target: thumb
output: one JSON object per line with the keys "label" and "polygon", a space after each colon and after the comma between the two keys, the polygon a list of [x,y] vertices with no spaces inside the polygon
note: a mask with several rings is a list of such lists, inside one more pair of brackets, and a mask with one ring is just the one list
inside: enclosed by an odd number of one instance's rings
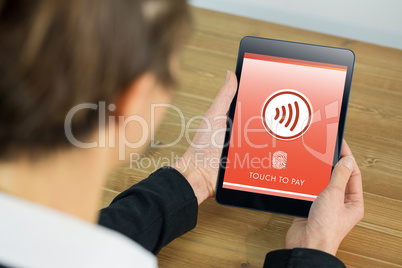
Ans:
{"label": "thumb", "polygon": [[346,187],[347,184],[353,171],[355,161],[352,155],[346,156],[340,159],[333,171],[333,172],[329,186],[333,187],[338,188],[342,190],[343,191],[345,191]]}
{"label": "thumb", "polygon": [[237,79],[236,75],[232,72],[231,71],[227,71],[226,79],[225,83],[218,93],[211,107],[212,108],[213,107],[220,114],[226,114],[233,99],[237,90]]}

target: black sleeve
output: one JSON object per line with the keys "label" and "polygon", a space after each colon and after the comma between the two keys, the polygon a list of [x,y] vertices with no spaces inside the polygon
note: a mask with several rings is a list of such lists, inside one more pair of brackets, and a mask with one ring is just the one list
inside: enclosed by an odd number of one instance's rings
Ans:
{"label": "black sleeve", "polygon": [[324,252],[318,250],[302,248],[297,248],[289,250],[280,250],[269,252],[266,256],[264,268],[278,267],[295,268],[309,267],[310,268],[318,267],[333,268],[345,268],[346,266],[338,259],[334,256]]}
{"label": "black sleeve", "polygon": [[119,232],[127,236],[143,246],[143,247],[156,254],[166,245],[173,240],[192,229],[196,226],[198,209],[198,205],[196,197],[191,187],[185,178],[177,171],[170,167],[164,167],[154,172],[146,179],[136,184],[116,197],[109,206],[100,211],[99,224]]}

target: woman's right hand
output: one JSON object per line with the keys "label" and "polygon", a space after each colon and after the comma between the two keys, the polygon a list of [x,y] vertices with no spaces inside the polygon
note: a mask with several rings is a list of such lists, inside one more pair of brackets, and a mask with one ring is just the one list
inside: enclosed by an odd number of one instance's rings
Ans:
{"label": "woman's right hand", "polygon": [[320,250],[335,255],[341,242],[354,226],[363,218],[364,212],[364,208],[362,184],[361,174],[359,169],[345,140],[344,139],[342,146],[341,158],[335,167],[333,171],[330,183],[327,187],[317,198],[314,202],[310,210],[308,218],[295,218],[292,225],[288,231],[286,239],[286,247],[290,249],[295,248],[308,248]]}

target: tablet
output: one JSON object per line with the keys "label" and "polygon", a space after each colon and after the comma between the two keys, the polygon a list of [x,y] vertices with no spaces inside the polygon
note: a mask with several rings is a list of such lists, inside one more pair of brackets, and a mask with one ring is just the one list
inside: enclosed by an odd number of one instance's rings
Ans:
{"label": "tablet", "polygon": [[228,114],[227,130],[221,159],[216,192],[216,201],[221,204],[307,217],[312,203],[329,183],[333,167],[339,161],[354,63],[354,54],[351,50],[285,41],[251,37],[246,37],[241,40],[237,63],[236,73],[239,84]]}

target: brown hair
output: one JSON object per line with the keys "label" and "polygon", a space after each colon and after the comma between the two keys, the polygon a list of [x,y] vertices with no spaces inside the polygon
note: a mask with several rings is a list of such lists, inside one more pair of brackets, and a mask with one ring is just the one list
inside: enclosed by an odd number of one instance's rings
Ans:
{"label": "brown hair", "polygon": [[[114,97],[131,82],[147,71],[153,72],[163,84],[171,84],[174,80],[170,72],[169,65],[172,54],[181,41],[189,21],[189,10],[185,0],[70,0],[66,1],[48,0],[0,0],[0,160],[9,160],[24,154],[33,155],[69,145],[64,132],[64,119],[69,110],[76,105],[84,102],[97,103],[101,101],[112,102]],[[84,137],[92,133],[97,124],[98,111],[87,109],[75,116],[71,126],[76,137]]]}

